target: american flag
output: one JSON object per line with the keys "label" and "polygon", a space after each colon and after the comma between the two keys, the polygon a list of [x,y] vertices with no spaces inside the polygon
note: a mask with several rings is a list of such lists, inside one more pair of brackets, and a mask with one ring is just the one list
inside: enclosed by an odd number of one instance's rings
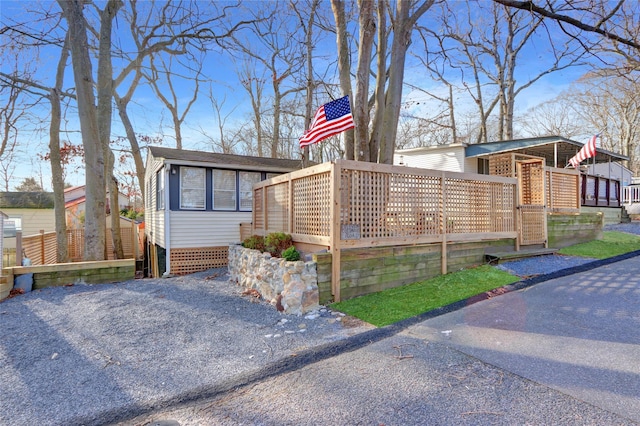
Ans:
{"label": "american flag", "polygon": [[355,127],[349,101],[349,97],[345,96],[321,106],[317,111],[310,127],[299,140],[300,148],[319,142],[329,137]]}
{"label": "american flag", "polygon": [[588,158],[594,157],[596,154],[596,140],[599,135],[593,135],[589,140],[580,150],[576,155],[569,160],[569,164],[575,168],[579,166],[581,162]]}

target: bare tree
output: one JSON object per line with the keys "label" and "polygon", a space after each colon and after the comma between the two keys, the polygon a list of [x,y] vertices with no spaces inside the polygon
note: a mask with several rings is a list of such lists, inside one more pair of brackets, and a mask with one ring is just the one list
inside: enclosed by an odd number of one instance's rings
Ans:
{"label": "bare tree", "polygon": [[86,202],[84,260],[104,260],[105,236],[105,181],[104,172],[105,168],[103,147],[101,143],[93,85],[92,63],[90,59],[86,23],[82,9],[83,5],[81,1],[77,0],[71,1],[57,0],[65,16],[69,28],[70,46],[77,97],[80,124],[85,152],[86,176]]}
{"label": "bare tree", "polygon": [[574,114],[585,122],[585,127],[601,135],[600,140],[603,148],[629,156],[627,166],[636,173],[640,172],[640,90],[640,76],[636,74],[634,79],[632,75],[620,76],[600,75],[596,73],[589,73],[572,86],[571,99]]}
{"label": "bare tree", "polygon": [[[272,158],[277,158],[280,150],[280,126],[283,100],[304,90],[305,85],[298,82],[295,78],[304,68],[304,43],[299,43],[297,39],[297,26],[293,25],[290,16],[290,12],[285,3],[280,1],[267,4],[273,8],[269,10],[266,6],[259,12],[269,14],[269,20],[256,15],[248,29],[248,33],[244,35],[239,34],[232,37],[226,44],[229,50],[240,56],[252,58],[253,62],[263,67],[271,83],[271,96],[272,136],[270,154]],[[255,80],[244,79],[246,88],[253,84]]]}
{"label": "bare tree", "polygon": [[[505,0],[493,0],[507,7],[521,10],[554,21],[579,44],[587,50],[596,54],[607,53],[624,58],[626,64],[616,67],[623,75],[640,67],[640,13],[637,6],[637,2],[621,0],[614,2],[593,2],[582,0],[561,0],[554,2],[547,0],[543,5],[537,4],[533,1]],[[595,41],[587,39],[584,34],[593,33],[610,42],[609,46]]]}
{"label": "bare tree", "polygon": [[233,131],[229,131],[228,127],[225,126],[226,122],[232,115],[236,109],[235,107],[225,114],[222,111],[227,99],[218,100],[214,95],[212,87],[210,85],[209,88],[208,97],[217,120],[217,137],[211,136],[208,131],[207,131],[200,126],[200,130],[204,137],[209,140],[214,151],[230,154],[234,153],[235,147],[239,141],[237,137],[241,130]]}
{"label": "bare tree", "polygon": [[[159,99],[160,99],[170,113],[174,129],[177,149],[182,149],[183,144],[181,127],[188,113],[198,98],[202,72],[202,57],[189,59],[189,63],[194,65],[192,70],[190,66],[182,66],[183,69],[188,69],[192,72],[192,76],[179,75],[174,69],[173,62],[180,62],[173,52],[164,57],[160,54],[151,54],[149,58],[150,70],[148,73],[144,73],[145,78],[149,81]],[[180,102],[184,95],[184,87],[185,81],[191,81],[194,86],[189,99],[186,103],[182,112],[180,112]],[[177,78],[183,81],[181,83],[180,95],[177,93],[173,79]],[[160,80],[162,80],[168,91],[166,94],[162,89]]]}

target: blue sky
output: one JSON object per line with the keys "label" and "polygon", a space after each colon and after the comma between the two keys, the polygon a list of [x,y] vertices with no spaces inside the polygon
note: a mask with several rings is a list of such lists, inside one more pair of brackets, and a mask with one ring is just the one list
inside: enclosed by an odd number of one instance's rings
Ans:
{"label": "blue sky", "polygon": [[[204,71],[213,86],[214,93],[220,102],[225,99],[223,116],[233,113],[226,124],[233,128],[235,123],[243,123],[251,109],[248,96],[238,81],[236,66],[230,56],[213,44],[211,49],[206,52],[204,63]],[[169,114],[148,86],[138,87],[130,108],[130,116],[137,132],[151,136],[171,135]],[[50,189],[49,176],[49,164],[39,160],[37,153],[45,154],[48,136],[46,128],[35,131],[29,129],[35,126],[31,123],[23,126],[19,140],[24,150],[17,160],[19,164],[12,180],[11,189],[25,178],[42,175],[45,189]],[[185,148],[211,150],[199,130],[203,129],[214,136],[218,133],[216,118],[204,90],[188,116],[182,129]],[[517,109],[522,111],[556,96],[586,70],[582,68],[562,71],[546,77],[524,93],[518,102]],[[1,1],[0,12],[3,26],[11,22],[29,21],[29,15],[24,11],[41,12],[48,9],[52,12],[59,12],[59,7],[54,1]],[[45,85],[53,85],[53,71],[58,59],[58,49],[42,48],[38,57],[24,54],[24,66],[30,66]],[[536,71],[547,58],[548,53],[543,38],[521,59],[519,81],[525,81],[528,73]],[[414,58],[408,57],[405,80],[440,94],[444,87],[425,77],[425,71]],[[413,114],[419,115],[434,107],[423,93],[405,89],[404,103]],[[114,25],[115,38],[125,50],[134,50],[126,36],[128,30],[124,18],[118,18]],[[318,48],[317,54],[322,54],[327,62],[335,59],[335,40],[333,34],[327,34]],[[72,132],[66,134],[71,141],[79,143],[78,125],[74,110],[67,114],[66,128]],[[190,98],[193,87],[193,82],[181,82],[179,86],[182,108]],[[67,182],[80,185],[84,183],[84,174],[80,171],[68,175]],[[113,138],[125,135],[114,110]],[[471,103],[461,90],[458,98],[461,110]],[[72,74],[69,66],[66,76],[66,88],[73,87]],[[423,23],[427,25],[435,25],[428,11]],[[39,113],[46,116],[48,107],[44,102]],[[165,137],[165,146],[173,146],[173,138]],[[264,3],[257,1],[250,4],[257,8]],[[245,38],[247,44],[254,44],[256,40]],[[114,62],[114,72],[119,70],[118,64]],[[3,57],[2,68],[5,72],[6,63]],[[329,23],[333,24],[332,16],[328,13]],[[335,78],[335,73],[329,73],[329,78]],[[28,25],[41,25],[30,21]],[[328,8],[328,0],[323,6]],[[314,110],[320,105],[313,105]]]}

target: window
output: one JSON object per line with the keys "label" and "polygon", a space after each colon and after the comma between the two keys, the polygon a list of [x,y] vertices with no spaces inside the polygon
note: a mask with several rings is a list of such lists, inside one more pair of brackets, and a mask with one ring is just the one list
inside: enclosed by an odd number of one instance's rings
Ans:
{"label": "window", "polygon": [[213,210],[236,210],[236,172],[231,170],[212,170],[213,188]]}
{"label": "window", "polygon": [[261,172],[239,172],[240,199],[240,203],[239,210],[244,211],[252,211],[252,205],[253,195],[252,186],[256,183],[261,181]]}
{"label": "window", "polygon": [[156,210],[164,210],[165,206],[164,180],[164,169],[162,169],[156,173]]}
{"label": "window", "polygon": [[490,174],[489,167],[489,160],[487,159],[482,158],[478,158],[478,168],[477,173],[480,174],[484,174],[488,175]]}
{"label": "window", "polygon": [[204,210],[205,208],[206,197],[205,182],[206,171],[204,168],[184,167],[180,167],[180,209],[187,209]]}

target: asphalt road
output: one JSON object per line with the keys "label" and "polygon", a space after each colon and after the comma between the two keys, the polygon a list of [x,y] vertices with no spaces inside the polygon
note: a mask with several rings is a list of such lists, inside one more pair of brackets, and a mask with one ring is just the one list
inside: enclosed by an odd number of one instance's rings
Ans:
{"label": "asphalt road", "polygon": [[585,271],[559,277],[479,302],[440,316],[409,321],[400,326],[366,332],[350,338],[358,341],[368,334],[372,342],[315,362],[304,361],[298,369],[240,385],[235,389],[123,421],[119,425],[305,425],[328,424],[363,425],[640,425],[640,264],[638,256]]}

